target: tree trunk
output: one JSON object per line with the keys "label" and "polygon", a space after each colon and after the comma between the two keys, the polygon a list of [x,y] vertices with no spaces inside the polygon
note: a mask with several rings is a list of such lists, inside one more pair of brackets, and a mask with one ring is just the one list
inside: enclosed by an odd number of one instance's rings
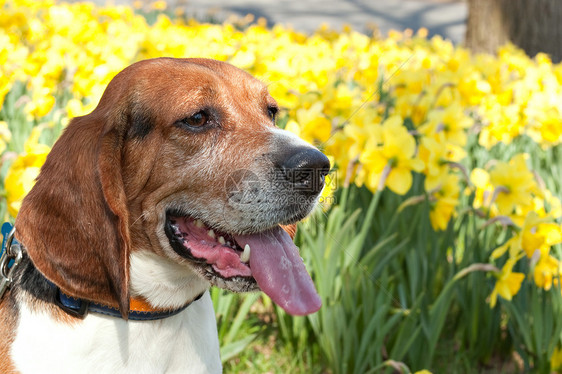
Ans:
{"label": "tree trunk", "polygon": [[509,41],[523,49],[529,56],[533,56],[540,52],[544,52],[550,55],[554,62],[562,61],[562,0],[468,0],[468,14],[466,41],[466,46],[477,52],[495,53],[497,48]]}

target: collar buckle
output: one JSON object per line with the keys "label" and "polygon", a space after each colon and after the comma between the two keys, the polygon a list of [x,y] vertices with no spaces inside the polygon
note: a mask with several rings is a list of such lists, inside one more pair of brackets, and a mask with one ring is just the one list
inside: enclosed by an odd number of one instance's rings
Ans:
{"label": "collar buckle", "polygon": [[23,257],[23,251],[22,246],[18,241],[14,239],[15,227],[9,223],[4,223],[2,226],[1,231],[3,235],[2,246],[0,252],[0,300],[13,281],[13,277],[17,268]]}

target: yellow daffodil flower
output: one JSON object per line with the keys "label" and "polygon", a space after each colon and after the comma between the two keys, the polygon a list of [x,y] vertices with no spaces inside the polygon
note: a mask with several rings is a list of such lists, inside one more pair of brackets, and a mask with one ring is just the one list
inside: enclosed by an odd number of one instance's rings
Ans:
{"label": "yellow daffodil flower", "polygon": [[441,110],[433,110],[428,113],[428,120],[424,125],[420,127],[420,132],[427,136],[438,136],[439,134],[443,134],[446,141],[459,146],[465,146],[467,139],[467,130],[473,123],[473,121],[463,113],[463,109],[458,101]]}
{"label": "yellow daffodil flower", "polygon": [[510,258],[518,257],[522,251],[529,259],[538,254],[541,256],[548,254],[552,246],[556,244],[562,243],[562,227],[554,222],[551,217],[539,217],[536,212],[531,211],[525,218],[522,228],[518,231],[507,241],[502,245],[494,250],[491,256],[492,260],[500,257],[508,251]]}
{"label": "yellow daffodil flower", "polygon": [[431,137],[422,138],[419,150],[419,156],[426,166],[424,172],[426,176],[425,183],[425,187],[426,191],[434,190],[447,175],[449,170],[447,149],[446,148],[443,137],[437,137],[441,142]]}
{"label": "yellow daffodil flower", "polygon": [[8,207],[8,212],[12,217],[16,217],[21,205],[23,199],[33,186],[41,168],[51,148],[37,142],[41,131],[37,126],[25,144],[25,149],[24,153],[18,156],[12,164],[9,169],[5,180],[6,196]]}
{"label": "yellow daffodil flower", "polygon": [[449,222],[455,211],[456,206],[459,204],[459,196],[460,192],[458,175],[454,174],[447,174],[441,178],[441,184],[433,191],[431,199],[436,199],[431,202],[430,217],[430,223],[435,231],[444,230],[446,229]]}
{"label": "yellow daffodil flower", "polygon": [[509,258],[497,276],[497,280],[493,290],[490,296],[490,307],[495,307],[498,295],[508,301],[512,299],[514,295],[518,293],[525,275],[522,273],[513,272],[513,267],[517,261],[517,259]]}
{"label": "yellow daffodil flower", "polygon": [[498,208],[499,214],[508,215],[512,214],[518,206],[530,205],[534,195],[540,193],[533,174],[528,168],[525,160],[527,156],[524,154],[518,154],[512,158],[509,162],[498,162],[490,172],[490,182],[495,188],[495,203]]}
{"label": "yellow daffodil flower", "polygon": [[311,142],[321,143],[327,140],[330,136],[332,128],[331,122],[329,120],[323,113],[324,104],[320,100],[307,109],[303,108],[296,110],[296,121],[299,125],[301,129],[300,136]]}
{"label": "yellow daffodil flower", "polygon": [[559,260],[550,255],[541,255],[541,256],[538,262],[535,266],[533,272],[535,284],[539,287],[545,289],[547,292],[552,287],[553,281],[561,273],[560,264]]}
{"label": "yellow daffodil flower", "polygon": [[[375,135],[368,140],[364,151],[361,155],[359,159],[369,174],[366,184],[370,189],[375,190],[379,187],[381,177],[386,178],[383,182],[391,190],[400,195],[404,195],[410,189],[412,182],[412,171],[422,171],[424,166],[423,162],[415,156],[416,150],[416,144],[414,138],[402,124],[402,118],[399,116],[393,116],[384,121],[381,126],[380,131],[374,134],[380,134],[380,138]],[[383,174],[385,168],[389,169],[388,175]]]}

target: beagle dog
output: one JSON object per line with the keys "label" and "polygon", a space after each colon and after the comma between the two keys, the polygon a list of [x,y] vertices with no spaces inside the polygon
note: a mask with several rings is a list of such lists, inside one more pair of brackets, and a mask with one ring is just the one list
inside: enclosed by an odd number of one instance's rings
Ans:
{"label": "beagle dog", "polygon": [[52,149],[31,192],[25,197],[15,223],[14,242],[19,242],[23,256],[0,303],[0,373],[217,373],[222,372],[215,316],[208,291],[211,285],[238,292],[262,290],[290,314],[305,315],[320,309],[320,299],[292,240],[296,223],[310,213],[317,201],[330,167],[328,159],[314,147],[274,125],[278,107],[265,85],[245,72],[226,63],[204,59],[159,58],[135,63],[118,74],[109,84],[93,113],[73,119]]}

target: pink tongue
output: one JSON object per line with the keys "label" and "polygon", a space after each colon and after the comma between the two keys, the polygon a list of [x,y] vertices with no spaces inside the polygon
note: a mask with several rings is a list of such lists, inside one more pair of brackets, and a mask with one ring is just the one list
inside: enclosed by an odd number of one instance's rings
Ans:
{"label": "pink tongue", "polygon": [[243,249],[247,243],[251,247],[250,262],[252,274],[262,291],[266,293],[272,300],[290,314],[295,315],[306,315],[318,311],[321,305],[321,300],[299,254],[298,249],[294,244],[291,238],[280,226],[261,233],[252,235],[236,235],[235,240]]}

